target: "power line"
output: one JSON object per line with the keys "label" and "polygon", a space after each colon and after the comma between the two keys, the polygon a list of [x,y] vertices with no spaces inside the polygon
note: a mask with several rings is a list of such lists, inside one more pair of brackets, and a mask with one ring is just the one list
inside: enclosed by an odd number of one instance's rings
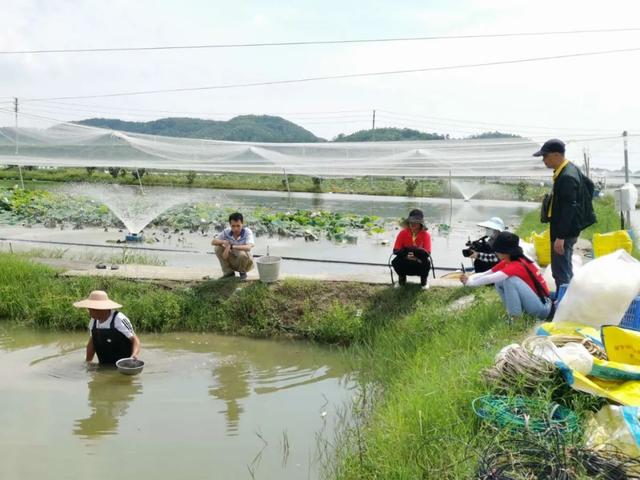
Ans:
{"label": "power line", "polygon": [[559,35],[592,34],[640,31],[640,27],[628,27],[626,28],[591,29],[556,31],[528,32],[517,32],[490,34],[448,35],[408,37],[376,38],[338,40],[324,40],[302,41],[246,43],[210,44],[127,47],[86,48],[56,49],[14,50],[0,51],[1,55],[32,54],[73,53],[131,52],[139,52],[167,50],[208,49],[239,48],[273,47],[292,46],[330,45],[349,44],[380,43],[465,39],[498,38],[503,38],[527,36],[542,36]]}
{"label": "power line", "polygon": [[[502,126],[526,136],[533,135],[554,134],[561,130],[567,135],[576,137],[581,136],[599,136],[605,134],[614,134],[616,130],[585,129],[565,127],[538,126],[487,122],[472,120],[461,120],[412,114],[408,114],[378,110],[379,116],[379,123],[394,128],[416,128],[426,131],[445,131],[454,130],[460,133],[471,135],[483,131],[487,131],[488,127]],[[301,125],[333,125],[355,123],[365,123],[371,118],[367,115],[344,115],[336,117],[320,117],[300,118],[289,117],[286,119],[292,120]],[[63,114],[76,114],[78,109],[65,107],[54,107],[39,105],[35,108],[29,106],[21,112],[45,115],[52,113]],[[79,109],[81,111],[94,112],[92,111]],[[227,121],[218,119],[216,121]]]}
{"label": "power line", "polygon": [[[47,103],[43,104],[39,104],[28,105],[27,108],[36,112],[41,111],[57,113],[72,114],[101,115],[132,116],[149,120],[150,114],[131,112],[126,109],[118,109],[114,111],[103,110],[99,108],[93,109],[73,107],[62,107]],[[340,120],[369,118],[368,113],[353,114],[341,113],[334,115],[324,115],[304,116],[281,114],[278,115],[285,115],[287,119],[293,119],[300,122],[304,121],[329,120]],[[198,119],[203,119],[217,121],[225,121],[232,117],[244,115],[260,116],[263,115],[277,115],[270,112],[260,113],[259,114],[253,113],[243,112],[241,113],[198,113]]]}
{"label": "power line", "polygon": [[536,57],[469,64],[442,66],[374,72],[330,75],[293,79],[218,85],[208,86],[150,90],[74,96],[49,97],[26,99],[27,102],[40,101],[114,97],[186,92],[266,86],[313,82],[318,81],[393,75],[472,68],[544,61],[571,58],[633,52],[640,51],[640,47],[622,49],[616,49],[592,52],[584,52],[560,55]]}
{"label": "power line", "polygon": [[460,124],[464,126],[489,127],[501,127],[518,128],[539,130],[552,131],[590,132],[591,133],[595,132],[600,133],[605,132],[609,132],[613,133],[619,131],[612,129],[608,130],[581,128],[555,127],[553,126],[528,125],[507,123],[502,123],[490,121],[467,120],[442,117],[437,117],[388,111],[386,110],[378,110],[392,118],[407,119],[412,120],[416,123],[420,122],[424,123],[428,122],[442,125],[449,124],[453,126]]}
{"label": "power line", "polygon": [[[172,110],[154,109],[136,108],[130,107],[124,108],[102,105],[79,103],[62,102],[46,100],[42,102],[55,105],[79,107],[86,107],[93,110],[74,109],[80,111],[96,111],[109,113],[109,111],[130,113],[131,112],[165,113],[172,114],[202,115],[211,116],[244,115],[253,114],[249,112],[198,112],[182,110]],[[308,111],[302,112],[290,111],[284,112],[268,111],[263,114],[268,115],[322,115],[361,114],[365,114],[369,115],[370,110],[365,109],[359,110],[347,110],[325,111]],[[13,101],[6,103],[13,103]]]}
{"label": "power line", "polygon": [[[80,129],[93,130],[97,130],[107,132],[121,132],[125,134],[154,136],[161,137],[163,135],[145,134],[137,134],[133,132],[121,131],[100,127],[94,127],[76,123],[72,121],[68,121],[62,120],[48,116],[22,112],[20,115],[31,118],[42,119],[53,121],[63,125],[69,125]],[[598,141],[615,140],[620,139],[620,135],[607,134],[599,135],[583,135],[587,138],[572,138],[567,140],[568,143],[573,142],[578,143]],[[640,134],[629,134],[627,138],[635,138],[640,137]],[[0,107],[0,112],[9,113],[13,113],[13,110],[7,110]],[[502,139],[507,143],[500,143],[503,144],[510,144],[509,139]],[[471,143],[465,146],[469,147],[475,146]],[[187,138],[190,140],[199,140],[197,139]],[[180,137],[169,137],[172,138],[182,138]],[[202,140],[206,142],[210,140]]]}

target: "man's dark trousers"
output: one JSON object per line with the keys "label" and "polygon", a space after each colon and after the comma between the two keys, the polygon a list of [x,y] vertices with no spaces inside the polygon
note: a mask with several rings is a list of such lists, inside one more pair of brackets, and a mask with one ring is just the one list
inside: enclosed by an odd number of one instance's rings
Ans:
{"label": "man's dark trousers", "polygon": [[568,238],[564,240],[564,255],[559,255],[554,251],[553,240],[551,242],[551,264],[552,272],[556,285],[556,292],[559,291],[560,285],[569,283],[573,276],[572,259],[573,249],[578,237]]}

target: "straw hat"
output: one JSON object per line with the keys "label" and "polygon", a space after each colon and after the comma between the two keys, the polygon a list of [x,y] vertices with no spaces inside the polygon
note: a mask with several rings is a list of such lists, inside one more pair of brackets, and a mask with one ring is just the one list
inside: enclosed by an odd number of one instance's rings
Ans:
{"label": "straw hat", "polygon": [[74,303],[73,306],[79,308],[86,308],[98,310],[109,310],[122,307],[123,306],[109,299],[107,293],[103,291],[97,290],[91,292],[89,296],[85,299]]}

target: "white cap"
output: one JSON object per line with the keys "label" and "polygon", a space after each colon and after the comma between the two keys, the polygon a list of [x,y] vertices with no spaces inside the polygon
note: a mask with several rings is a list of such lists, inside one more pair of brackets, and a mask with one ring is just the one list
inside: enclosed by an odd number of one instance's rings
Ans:
{"label": "white cap", "polygon": [[500,231],[500,232],[505,230],[505,225],[502,219],[498,217],[493,217],[488,220],[484,222],[483,222],[476,224],[481,227],[488,228],[494,230]]}

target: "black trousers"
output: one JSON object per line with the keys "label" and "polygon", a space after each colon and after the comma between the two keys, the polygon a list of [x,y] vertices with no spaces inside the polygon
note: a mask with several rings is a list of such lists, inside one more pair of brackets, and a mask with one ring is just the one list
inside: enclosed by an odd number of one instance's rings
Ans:
{"label": "black trousers", "polygon": [[396,273],[400,276],[417,276],[424,277],[428,276],[431,266],[430,258],[427,252],[422,249],[412,249],[413,254],[419,261],[406,259],[409,251],[402,250],[392,261],[392,265]]}

